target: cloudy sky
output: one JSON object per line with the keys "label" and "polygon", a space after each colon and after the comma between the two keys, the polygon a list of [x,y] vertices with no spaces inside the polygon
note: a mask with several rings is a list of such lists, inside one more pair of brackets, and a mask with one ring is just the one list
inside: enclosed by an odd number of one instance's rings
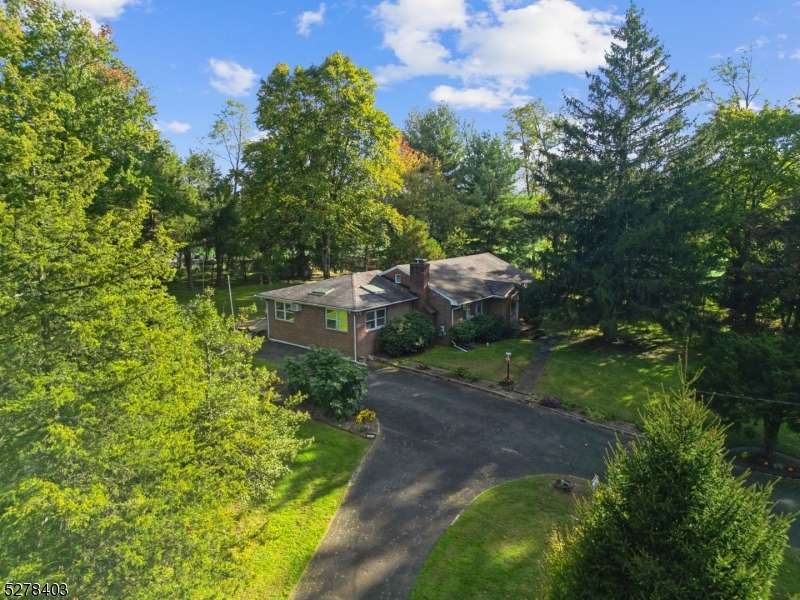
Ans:
{"label": "cloudy sky", "polygon": [[[328,1],[286,0],[245,1],[181,0],[66,0],[67,5],[85,13],[94,23],[110,22],[121,58],[134,68],[153,94],[158,111],[157,125],[183,155],[197,147],[227,98],[234,98],[254,109],[257,84],[279,63],[313,65],[338,49],[372,72],[380,85],[376,103],[399,125],[412,108],[445,100],[481,129],[503,130],[503,113],[510,107],[540,96],[553,111],[561,107],[563,94],[585,96],[585,71],[597,68],[610,41],[610,32],[629,5],[587,0],[355,0]],[[785,102],[800,92],[800,0],[669,0],[639,0],[649,25],[672,56],[669,64],[693,85],[710,76],[710,68],[724,58],[752,44],[757,68],[762,72],[764,99]]]}

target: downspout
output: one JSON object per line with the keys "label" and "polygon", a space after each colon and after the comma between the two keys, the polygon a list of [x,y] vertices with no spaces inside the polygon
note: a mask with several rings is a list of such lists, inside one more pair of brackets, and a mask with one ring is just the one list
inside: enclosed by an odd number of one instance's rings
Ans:
{"label": "downspout", "polygon": [[265,307],[266,323],[267,327],[266,334],[266,339],[270,341],[272,341],[272,339],[270,335],[270,331],[269,308],[269,300],[266,300],[266,309]]}
{"label": "downspout", "polygon": [[353,340],[354,344],[354,362],[358,362],[357,349],[357,314],[353,312],[353,326],[354,336]]}

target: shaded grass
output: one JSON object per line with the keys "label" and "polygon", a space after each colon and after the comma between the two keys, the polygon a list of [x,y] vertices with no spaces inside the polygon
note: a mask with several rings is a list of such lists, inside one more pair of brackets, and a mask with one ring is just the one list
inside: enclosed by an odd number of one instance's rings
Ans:
{"label": "shaded grass", "polygon": [[249,567],[250,572],[238,594],[240,599],[261,598],[276,599],[288,598],[318,546],[344,496],[349,479],[367,448],[369,442],[364,439],[317,422],[310,421],[302,425],[300,435],[305,438],[313,437],[315,441],[310,449],[303,453],[292,466],[292,472],[281,480],[276,488],[273,500],[261,510],[253,511],[252,518],[262,526],[260,538],[242,552],[241,558]]}
{"label": "shaded grass", "polygon": [[251,357],[251,363],[253,367],[264,367],[271,371],[277,371],[281,365],[268,361],[262,358],[256,357]]}
{"label": "shaded grass", "polygon": [[[561,334],[562,340],[550,355],[534,391],[539,396],[551,395],[584,408],[591,419],[601,421],[608,419],[632,422],[641,425],[640,411],[644,410],[650,401],[656,401],[662,388],[667,391],[680,385],[678,374],[678,359],[683,350],[654,326],[633,328],[630,335],[636,338],[640,345],[603,343],[594,331],[573,335]],[[761,446],[763,442],[763,427],[761,422],[754,424],[755,437],[747,437],[741,428],[728,430],[728,447],[745,446]],[[791,432],[785,425],[781,428],[777,450],[800,457],[800,433]]]}
{"label": "shaded grass", "polygon": [[468,599],[473,598],[511,599],[540,597],[539,587],[544,575],[543,554],[546,548],[546,538],[553,525],[570,523],[575,501],[572,495],[553,490],[550,483],[559,476],[539,475],[510,482],[488,490],[476,498],[438,542],[422,569],[411,595],[412,600],[436,600],[444,598]]}
{"label": "shaded grass", "polygon": [[[547,545],[547,536],[555,524],[561,526],[570,523],[575,504],[573,496],[553,490],[550,486],[556,475],[539,475],[506,483],[484,492],[467,507],[458,520],[439,540],[422,569],[411,595],[412,600],[434,600],[442,598],[476,599],[480,598],[509,599],[541,597],[541,586],[545,572],[544,555]],[[774,583],[772,598],[776,600],[800,600],[800,553],[787,547],[784,561]]]}
{"label": "shaded grass", "polygon": [[660,392],[663,386],[668,389],[679,385],[678,372],[678,349],[667,340],[655,335],[643,337],[644,349],[622,344],[609,345],[602,343],[593,332],[581,335],[565,336],[552,352],[535,387],[535,393],[539,396],[552,395],[613,419],[627,421],[642,425],[639,413],[648,403],[648,395]]}
{"label": "shaded grass", "polygon": [[451,346],[436,345],[422,354],[400,361],[403,365],[412,366],[419,363],[449,370],[453,370],[459,367],[465,367],[472,374],[480,379],[498,382],[506,377],[506,352],[511,352],[511,373],[516,381],[527,366],[539,346],[538,342],[521,339],[512,339],[477,346],[466,353]]}
{"label": "shaded grass", "polygon": [[[235,310],[237,315],[241,308],[248,306],[257,305],[258,316],[263,316],[265,302],[254,297],[255,293],[288,287],[295,284],[283,283],[265,285],[236,283],[231,286]],[[198,295],[203,293],[200,282],[196,282],[194,290],[186,289],[186,280],[168,282],[166,285],[168,292],[175,297],[178,303],[182,305],[187,304]],[[230,300],[227,286],[225,282],[222,287],[214,290],[213,300],[219,312],[230,315]]]}

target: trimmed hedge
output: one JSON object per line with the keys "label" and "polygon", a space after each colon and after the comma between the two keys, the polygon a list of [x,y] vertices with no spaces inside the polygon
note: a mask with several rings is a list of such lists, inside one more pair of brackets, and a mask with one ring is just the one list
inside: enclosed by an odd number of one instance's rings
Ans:
{"label": "trimmed hedge", "polygon": [[435,334],[435,328],[427,317],[418,311],[412,311],[404,315],[390,320],[381,331],[380,340],[384,351],[391,356],[399,356],[420,351],[430,344]]}

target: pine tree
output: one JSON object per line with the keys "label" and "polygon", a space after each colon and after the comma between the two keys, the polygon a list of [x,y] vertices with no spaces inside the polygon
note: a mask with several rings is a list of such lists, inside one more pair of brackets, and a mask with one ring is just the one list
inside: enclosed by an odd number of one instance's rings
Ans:
{"label": "pine tree", "polygon": [[599,486],[589,501],[579,504],[575,525],[569,530],[552,534],[548,559],[550,581],[548,598],[577,600],[650,598],[675,600],[718,599],[758,600],[768,598],[772,581],[782,560],[792,516],[772,514],[770,499],[772,485],[746,487],[746,474],[733,476],[731,463],[725,460],[725,431],[700,402],[688,381],[683,388],[649,410],[644,420],[645,442],[632,442],[629,449],[619,443],[608,459],[607,484]]}
{"label": "pine tree", "polygon": [[566,114],[558,124],[561,145],[558,152],[549,152],[543,184],[548,196],[542,204],[539,232],[548,241],[538,261],[543,283],[532,287],[534,301],[575,326],[600,326],[606,338],[615,338],[619,322],[647,318],[669,321],[681,307],[681,296],[692,292],[699,274],[691,233],[698,214],[690,215],[694,200],[686,179],[691,175],[690,146],[684,131],[688,124],[685,110],[698,96],[693,90],[685,90],[684,78],[668,69],[668,57],[658,39],[646,28],[642,12],[631,6],[621,27],[613,31],[614,40],[598,73],[590,76],[588,103],[566,97]]}

